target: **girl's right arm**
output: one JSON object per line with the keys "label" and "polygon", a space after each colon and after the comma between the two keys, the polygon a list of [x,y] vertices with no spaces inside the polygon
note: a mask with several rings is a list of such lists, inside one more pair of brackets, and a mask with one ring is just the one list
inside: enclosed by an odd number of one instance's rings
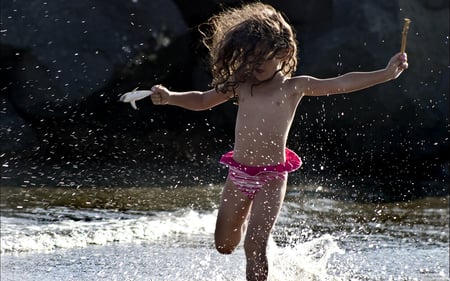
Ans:
{"label": "girl's right arm", "polygon": [[224,93],[220,93],[213,89],[208,90],[203,92],[199,91],[176,92],[168,90],[167,88],[161,85],[156,85],[151,88],[152,92],[151,97],[153,104],[158,105],[173,105],[196,111],[206,110],[223,103],[229,100],[230,96]]}

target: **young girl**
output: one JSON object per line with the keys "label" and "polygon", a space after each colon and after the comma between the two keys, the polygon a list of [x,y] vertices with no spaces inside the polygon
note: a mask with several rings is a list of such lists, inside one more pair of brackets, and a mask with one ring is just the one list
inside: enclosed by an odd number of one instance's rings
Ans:
{"label": "young girl", "polygon": [[323,96],[356,91],[397,78],[408,67],[406,53],[399,53],[393,56],[385,68],[371,72],[352,72],[334,78],[320,79],[309,76],[292,76],[296,70],[297,60],[297,52],[296,41],[293,29],[278,11],[268,5],[257,2],[222,12],[209,20],[207,31],[202,32],[205,44],[209,50],[212,75],[212,89],[204,91],[173,92],[160,85],[152,86],[152,102],[157,105],[173,105],[192,110],[205,110],[233,99],[239,106],[236,123],[234,150],[223,155],[220,162],[228,166],[229,170],[220,202],[215,233],[215,244],[218,251],[224,254],[231,254],[245,234],[244,247],[247,261],[246,268],[247,280],[267,280],[268,266],[266,251],[269,235],[279,213],[286,191],[287,174],[301,167],[301,160],[294,152],[286,148],[287,137],[299,102],[305,96]]}

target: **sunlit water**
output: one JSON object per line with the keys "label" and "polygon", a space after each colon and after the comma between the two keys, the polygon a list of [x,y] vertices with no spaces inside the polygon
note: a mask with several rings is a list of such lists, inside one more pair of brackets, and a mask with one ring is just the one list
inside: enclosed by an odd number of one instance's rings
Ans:
{"label": "sunlit water", "polygon": [[[213,237],[220,187],[207,187],[167,189],[156,188],[136,189],[1,188],[1,280],[156,280],[245,280],[245,261],[242,244],[234,254],[227,256],[220,255],[214,250]],[[291,187],[271,239],[269,248],[270,270],[270,280],[438,280],[449,280],[449,210],[448,198],[428,198],[411,202],[384,204],[363,204],[325,199],[307,188]]]}

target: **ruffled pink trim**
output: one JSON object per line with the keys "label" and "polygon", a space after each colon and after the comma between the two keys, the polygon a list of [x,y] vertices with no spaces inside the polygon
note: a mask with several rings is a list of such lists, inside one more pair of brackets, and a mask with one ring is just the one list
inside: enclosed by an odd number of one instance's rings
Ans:
{"label": "ruffled pink trim", "polygon": [[275,165],[269,166],[249,166],[241,164],[233,159],[233,151],[228,152],[221,157],[220,162],[222,164],[238,168],[240,170],[251,176],[254,176],[264,172],[291,172],[296,170],[301,167],[302,163],[301,158],[294,152],[286,147],[285,151],[286,157],[286,162]]}

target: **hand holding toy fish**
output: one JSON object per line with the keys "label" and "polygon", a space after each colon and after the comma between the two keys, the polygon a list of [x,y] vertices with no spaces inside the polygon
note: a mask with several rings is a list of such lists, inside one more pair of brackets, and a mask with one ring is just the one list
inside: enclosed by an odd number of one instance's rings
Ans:
{"label": "hand holding toy fish", "polygon": [[136,105],[136,101],[140,100],[149,96],[154,92],[150,90],[136,90],[139,88],[136,88],[130,92],[128,92],[124,94],[120,97],[120,100],[121,102],[130,103],[132,107],[136,110],[138,109]]}
{"label": "hand holding toy fish", "polygon": [[169,98],[171,94],[171,92],[165,87],[161,85],[156,85],[151,88],[152,93],[151,97],[153,104],[158,105],[167,105],[169,102]]}

